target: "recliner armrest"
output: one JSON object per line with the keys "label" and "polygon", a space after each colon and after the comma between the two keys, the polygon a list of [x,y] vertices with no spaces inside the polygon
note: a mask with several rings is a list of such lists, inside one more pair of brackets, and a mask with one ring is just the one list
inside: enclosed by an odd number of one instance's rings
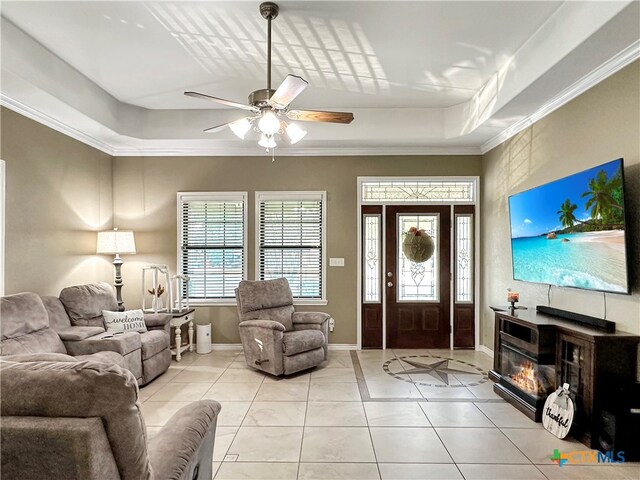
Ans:
{"label": "recliner armrest", "polygon": [[213,442],[217,420],[221,406],[218,402],[211,400],[200,400],[184,407],[174,414],[166,424],[149,442],[148,452],[151,466],[156,478],[168,479],[197,478],[212,478],[212,468]]}
{"label": "recliner armrest", "polygon": [[144,321],[146,325],[149,330],[164,330],[168,334],[170,334],[170,322],[172,318],[172,315],[168,313],[144,313]]}
{"label": "recliner armrest", "polygon": [[112,351],[124,356],[133,351],[141,348],[141,341],[140,334],[136,332],[128,332],[123,334],[115,335],[106,332],[83,340],[75,341],[64,341],[64,344],[69,354],[73,356],[84,355],[89,355],[97,352],[106,351]]}
{"label": "recliner armrest", "polygon": [[144,313],[144,321],[147,327],[162,327],[171,321],[172,315],[167,313]]}
{"label": "recliner armrest", "polygon": [[77,341],[86,339],[90,337],[104,333],[105,329],[100,327],[78,326],[71,326],[56,331],[61,340],[66,341]]}
{"label": "recliner armrest", "polygon": [[294,324],[315,324],[320,325],[327,321],[331,318],[331,315],[323,312],[294,312],[292,315],[292,320]]}
{"label": "recliner armrest", "polygon": [[247,320],[240,322],[239,328],[256,327],[263,328],[273,330],[278,330],[284,332],[285,328],[283,324],[279,322],[271,320]]}

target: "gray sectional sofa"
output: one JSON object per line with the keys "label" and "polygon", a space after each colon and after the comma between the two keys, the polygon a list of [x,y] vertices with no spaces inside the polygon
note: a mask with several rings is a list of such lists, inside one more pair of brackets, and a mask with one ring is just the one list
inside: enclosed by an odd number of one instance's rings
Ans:
{"label": "gray sectional sofa", "polygon": [[1,332],[0,345],[0,355],[43,354],[53,353],[70,355],[78,360],[93,360],[123,366],[132,373],[140,385],[146,384],[167,370],[171,361],[169,328],[171,316],[167,314],[144,314],[148,331],[144,333],[130,332],[109,339],[103,326],[102,310],[117,310],[118,305],[112,287],[105,282],[64,288],[58,297],[48,296],[42,297],[30,292],[6,296],[0,299]]}

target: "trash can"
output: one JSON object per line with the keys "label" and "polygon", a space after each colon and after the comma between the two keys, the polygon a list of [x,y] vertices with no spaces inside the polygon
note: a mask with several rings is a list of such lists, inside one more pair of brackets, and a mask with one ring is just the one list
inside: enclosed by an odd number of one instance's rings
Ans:
{"label": "trash can", "polygon": [[206,354],[210,353],[212,348],[211,333],[211,323],[205,324],[198,324],[196,333],[197,337],[196,344],[196,350],[198,354]]}

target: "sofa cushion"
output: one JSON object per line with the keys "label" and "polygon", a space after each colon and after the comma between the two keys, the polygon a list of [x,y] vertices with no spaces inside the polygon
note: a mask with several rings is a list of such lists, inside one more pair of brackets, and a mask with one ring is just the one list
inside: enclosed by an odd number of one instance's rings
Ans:
{"label": "sofa cushion", "polygon": [[42,361],[51,362],[76,362],[77,358],[66,354],[54,353],[28,353],[26,354],[21,354],[9,355],[0,357],[0,361],[25,362],[38,362]]}
{"label": "sofa cushion", "polygon": [[285,332],[283,336],[283,351],[285,356],[290,356],[309,351],[323,346],[325,341],[324,334],[318,330],[301,330],[297,331]]}
{"label": "sofa cushion", "polygon": [[116,312],[105,310],[102,311],[106,331],[110,333],[121,332],[136,332],[143,333],[147,331],[147,327],[145,321],[143,312],[140,308],[136,310],[132,310],[120,312]]}
{"label": "sofa cushion", "polygon": [[245,320],[268,319],[274,320],[282,323],[287,331],[292,329],[293,298],[288,282],[284,277],[279,279],[259,281],[240,281],[236,294],[241,321]]}
{"label": "sofa cushion", "polygon": [[162,351],[169,348],[170,344],[170,338],[164,331],[158,330],[152,330],[141,334],[140,335],[142,347],[142,360],[149,359]]}
{"label": "sofa cushion", "polygon": [[52,296],[40,296],[48,315],[50,327],[57,331],[61,329],[71,327],[71,323],[68,315],[62,303],[58,297]]}
{"label": "sofa cushion", "polygon": [[63,343],[57,335],[49,326],[49,321],[47,313],[42,301],[37,294],[29,292],[0,297],[0,330],[1,334],[0,343],[0,355],[5,355],[29,353],[67,353]]}
{"label": "sofa cushion", "polygon": [[54,330],[46,328],[35,332],[10,339],[2,340],[0,348],[0,355],[7,355],[33,353],[50,353],[67,354],[66,348]]}
{"label": "sofa cushion", "polygon": [[102,311],[107,310],[113,311],[117,310],[118,306],[115,295],[111,286],[105,282],[99,283],[67,287],[62,290],[59,297],[65,308],[69,316],[72,325],[77,326],[93,326],[104,327]]}
{"label": "sofa cushion", "polygon": [[1,339],[12,338],[35,332],[49,327],[48,315],[40,297],[34,293],[26,292],[5,296],[0,299],[0,317],[2,321],[0,324]]}

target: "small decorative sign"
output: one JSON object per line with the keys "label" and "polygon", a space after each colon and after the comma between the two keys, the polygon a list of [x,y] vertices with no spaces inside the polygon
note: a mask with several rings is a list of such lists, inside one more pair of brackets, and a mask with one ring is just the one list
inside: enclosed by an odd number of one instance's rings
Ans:
{"label": "small decorative sign", "polygon": [[569,384],[565,383],[561,388],[559,388],[553,393],[548,396],[543,409],[542,421],[544,428],[549,431],[557,437],[561,439],[565,438],[568,434],[572,424],[574,413],[574,406],[569,394]]}

